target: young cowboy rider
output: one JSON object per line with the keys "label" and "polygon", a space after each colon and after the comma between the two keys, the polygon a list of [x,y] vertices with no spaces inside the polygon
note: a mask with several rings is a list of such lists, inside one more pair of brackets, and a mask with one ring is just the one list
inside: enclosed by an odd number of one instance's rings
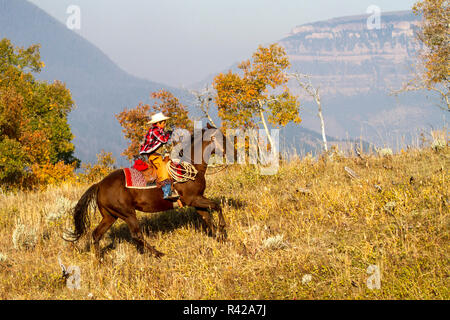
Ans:
{"label": "young cowboy rider", "polygon": [[157,170],[158,181],[162,186],[162,190],[164,195],[164,199],[177,199],[177,195],[172,195],[171,186],[171,182],[167,168],[162,156],[157,151],[162,145],[167,143],[170,138],[172,133],[171,131],[165,132],[164,129],[166,125],[166,120],[170,118],[165,116],[164,114],[160,112],[152,116],[151,120],[147,123],[152,125],[145,137],[144,142],[140,147],[140,155],[148,155],[148,160],[153,163]]}

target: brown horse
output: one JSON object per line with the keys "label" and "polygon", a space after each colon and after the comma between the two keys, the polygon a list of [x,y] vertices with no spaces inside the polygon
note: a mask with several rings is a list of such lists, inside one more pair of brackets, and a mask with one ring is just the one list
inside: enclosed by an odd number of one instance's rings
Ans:
{"label": "brown horse", "polygon": [[[99,182],[91,186],[82,196],[73,210],[75,230],[67,233],[63,238],[68,241],[76,241],[88,231],[90,225],[89,218],[89,211],[97,206],[102,216],[101,222],[92,233],[96,257],[100,259],[100,248],[99,244],[102,237],[119,217],[127,223],[133,239],[142,253],[145,249],[158,257],[164,255],[145,241],[136,215],[136,210],[150,213],[171,210],[175,207],[174,202],[163,199],[163,194],[161,188],[147,189],[130,189],[125,187],[125,178],[122,168],[114,171]],[[197,213],[201,216],[209,234],[216,237],[221,241],[226,240],[226,225],[220,205],[204,197],[204,193],[206,186],[205,174],[209,157],[208,155],[204,157],[205,150],[214,153],[217,148],[223,152],[225,151],[225,144],[216,142],[224,140],[215,138],[221,131],[207,124],[208,130],[203,129],[201,135],[192,137],[190,149],[193,157],[189,159],[198,172],[194,180],[181,183],[175,183],[174,187],[180,195],[180,199],[183,205],[195,207]],[[212,220],[211,211],[217,211],[219,222],[218,233]],[[201,155],[195,150],[201,146]]]}

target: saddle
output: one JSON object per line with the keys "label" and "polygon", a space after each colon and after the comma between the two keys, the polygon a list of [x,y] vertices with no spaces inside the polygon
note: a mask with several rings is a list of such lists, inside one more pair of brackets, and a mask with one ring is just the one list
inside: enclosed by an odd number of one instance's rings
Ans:
{"label": "saddle", "polygon": [[[145,181],[147,186],[157,187],[161,187],[158,185],[157,178],[158,178],[157,173],[157,169],[155,165],[150,161],[144,161],[140,159],[136,160],[132,167],[134,169],[140,172],[142,175]],[[164,165],[166,165],[171,160],[167,156],[163,158]],[[156,186],[155,184],[156,181]]]}
{"label": "saddle", "polygon": [[[125,180],[127,188],[148,189],[159,187],[162,185],[157,180],[157,169],[151,161],[147,162],[139,159],[137,159],[131,168],[124,168]],[[190,180],[194,180],[197,173],[197,170],[190,164],[185,162],[173,161],[167,156],[163,158],[163,162],[168,168],[170,179],[172,183],[181,183]]]}

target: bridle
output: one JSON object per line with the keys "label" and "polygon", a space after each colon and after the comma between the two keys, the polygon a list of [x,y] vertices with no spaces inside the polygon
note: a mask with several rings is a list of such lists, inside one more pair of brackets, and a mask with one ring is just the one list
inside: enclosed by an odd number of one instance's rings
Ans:
{"label": "bridle", "polygon": [[[215,149],[219,149],[219,151],[223,154],[224,150],[223,146],[220,146],[217,142],[215,135],[219,129],[215,129],[218,130],[213,134],[211,136],[210,142],[207,147],[203,150],[202,151],[202,157],[203,159],[203,154],[208,146],[209,148],[212,143]],[[193,158],[187,155],[184,155],[184,149],[182,149],[178,152],[178,156],[182,159],[179,160],[184,160],[192,164],[194,164]],[[210,167],[207,162],[202,161],[202,163],[197,165],[201,165],[201,170],[205,172],[206,173],[207,168]],[[222,169],[216,172],[215,173],[219,172],[223,170],[223,167]],[[223,165],[224,169],[227,165]],[[202,138],[203,140],[203,136],[202,134]]]}

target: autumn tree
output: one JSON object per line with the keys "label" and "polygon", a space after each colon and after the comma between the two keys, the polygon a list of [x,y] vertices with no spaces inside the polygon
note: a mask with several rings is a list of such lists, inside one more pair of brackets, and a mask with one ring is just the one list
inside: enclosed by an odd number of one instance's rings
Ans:
{"label": "autumn tree", "polygon": [[422,26],[416,37],[425,45],[427,50],[422,55],[423,62],[426,69],[425,80],[430,84],[442,83],[444,84],[449,82],[450,68],[450,8],[448,0],[423,0],[418,2],[414,5],[413,10],[416,14],[422,15],[423,19]]}
{"label": "autumn tree", "polygon": [[287,86],[288,78],[286,71],[290,68],[290,63],[284,48],[275,43],[267,47],[260,46],[252,56],[252,61],[248,60],[241,63],[237,66],[242,72],[238,74],[231,71],[225,74],[221,73],[215,77],[213,85],[217,92],[215,99],[218,109],[219,116],[223,121],[223,126],[231,128],[257,128],[261,123],[266,132],[270,146],[274,152],[274,143],[269,132],[269,124],[277,127],[286,125],[290,122],[300,123],[299,104],[297,97],[291,94]]}
{"label": "autumn tree", "polygon": [[115,165],[116,161],[115,157],[113,157],[112,152],[105,152],[103,149],[100,154],[97,154],[97,163],[93,164],[89,163],[84,163],[81,167],[84,172],[79,174],[81,181],[91,183],[98,181],[116,169]]}
{"label": "autumn tree", "polygon": [[162,112],[171,119],[167,120],[167,127],[175,127],[192,131],[193,127],[193,123],[188,116],[188,108],[180,102],[172,93],[166,90],[161,90],[151,94],[150,97],[155,100],[153,105],[143,104],[141,103],[133,109],[127,109],[115,116],[123,128],[125,136],[130,142],[128,147],[122,154],[130,160],[134,158],[139,152],[139,148],[142,141],[149,128],[148,122],[150,121],[151,115],[160,112]]}
{"label": "autumn tree", "polygon": [[63,166],[74,167],[80,161],[73,156],[74,146],[71,142],[73,138],[67,118],[74,105],[70,92],[63,83],[56,81],[52,84],[42,81],[37,81],[32,73],[39,73],[45,65],[40,58],[39,45],[33,45],[25,49],[14,46],[7,38],[0,41],[0,184],[17,184],[33,176],[39,176],[38,181],[48,181],[44,177],[44,173],[39,171],[52,172],[52,166],[56,166],[54,172],[68,172],[69,168]]}
{"label": "autumn tree", "polygon": [[414,14],[422,16],[422,25],[416,36],[419,42],[423,44],[424,49],[419,58],[421,63],[417,66],[416,77],[404,85],[402,89],[393,92],[396,94],[408,91],[427,90],[437,92],[446,105],[446,110],[450,111],[449,91],[450,91],[449,77],[450,71],[450,9],[448,0],[423,0],[417,2],[413,7]]}

